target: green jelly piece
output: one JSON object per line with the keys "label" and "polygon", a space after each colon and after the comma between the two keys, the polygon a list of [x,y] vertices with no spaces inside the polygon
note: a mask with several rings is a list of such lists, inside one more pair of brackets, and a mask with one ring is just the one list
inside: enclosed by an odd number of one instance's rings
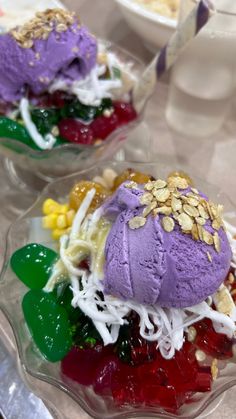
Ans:
{"label": "green jelly piece", "polygon": [[[51,132],[52,128],[57,125],[61,117],[60,112],[58,109],[53,108],[45,109],[36,108],[31,111],[31,115],[32,119],[36,126],[39,133],[43,136]],[[59,136],[56,136],[56,141],[53,147],[54,149],[58,146],[69,142]]]}
{"label": "green jelly piece", "polygon": [[80,101],[76,100],[74,100],[66,104],[61,110],[61,114],[62,118],[78,118],[84,121],[89,121],[101,115],[105,109],[108,109],[112,107],[112,103],[111,99],[107,98],[108,99],[103,99],[101,105],[97,107],[84,105]]}
{"label": "green jelly piece", "polygon": [[58,124],[60,117],[60,112],[56,109],[52,108],[46,109],[36,108],[31,111],[31,117],[33,121],[41,135],[45,135],[51,132],[52,128]]}
{"label": "green jelly piece", "polygon": [[70,288],[70,284],[64,282],[64,283],[59,284],[54,288],[53,292],[57,299],[57,303],[63,307],[66,311],[71,325],[74,325],[78,323],[78,322],[84,315],[80,309],[78,308],[74,308],[71,303],[72,302],[73,294]]}
{"label": "green jelly piece", "polygon": [[57,303],[59,304],[66,310],[70,324],[72,339],[75,345],[82,347],[90,345],[88,346],[92,347],[99,341],[101,341],[101,338],[95,327],[92,322],[78,307],[74,308],[71,304],[73,296],[73,294],[70,288],[70,284],[65,282],[60,284],[59,284],[54,288],[53,293],[57,299]]}
{"label": "green jelly piece", "polygon": [[[17,122],[6,117],[1,116],[0,119],[0,138],[7,138],[14,139],[21,142],[25,144],[31,148],[37,150],[39,150],[38,146],[37,146],[31,138],[27,131],[25,127]],[[4,145],[11,149],[15,150],[20,152],[20,150],[6,142]]]}
{"label": "green jelly piece", "polygon": [[54,148],[55,148],[60,145],[67,143],[68,145],[68,141],[63,138],[59,136],[57,138],[56,136],[56,141],[53,147]]}
{"label": "green jelly piece", "polygon": [[51,362],[57,362],[64,358],[65,356],[70,350],[72,346],[72,341],[68,316],[64,308],[58,304],[55,295],[52,293],[46,293],[41,290],[30,290],[24,297],[22,303],[22,307],[25,319],[34,341],[40,351],[45,357],[45,358]]}
{"label": "green jelly piece", "polygon": [[101,337],[92,322],[88,317],[84,316],[84,318],[74,326],[74,331],[72,328],[73,334],[73,340],[75,345],[81,347],[94,346],[96,343],[101,342]]}
{"label": "green jelly piece", "polygon": [[10,260],[10,264],[12,269],[20,280],[28,287],[32,289],[42,289],[46,284],[51,274],[52,268],[58,256],[57,253],[52,250],[51,249],[39,244],[29,244],[17,250],[12,256]]}
{"label": "green jelly piece", "polygon": [[107,98],[103,99],[100,106],[96,107],[96,114],[95,116],[97,117],[103,114],[104,110],[112,108],[112,100],[110,98]]}

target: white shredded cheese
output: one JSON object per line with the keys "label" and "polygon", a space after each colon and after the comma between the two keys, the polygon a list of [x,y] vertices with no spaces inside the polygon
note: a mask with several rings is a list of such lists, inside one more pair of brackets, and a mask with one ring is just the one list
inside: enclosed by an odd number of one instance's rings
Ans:
{"label": "white shredded cheese", "polygon": [[36,126],[33,122],[29,111],[29,103],[28,99],[24,98],[22,98],[20,102],[20,112],[26,128],[32,139],[35,143],[40,149],[45,150],[52,149],[52,148],[56,141],[56,138],[50,133],[48,133],[45,137],[45,138],[39,133]]}

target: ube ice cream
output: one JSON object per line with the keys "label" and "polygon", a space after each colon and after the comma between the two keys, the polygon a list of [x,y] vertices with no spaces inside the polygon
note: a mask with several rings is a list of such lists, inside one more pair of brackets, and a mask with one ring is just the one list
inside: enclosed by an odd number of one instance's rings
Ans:
{"label": "ube ice cream", "polygon": [[84,26],[80,26],[79,22],[75,15],[62,9],[53,9],[42,13],[38,13],[35,18],[23,26],[15,29],[10,32],[0,36],[0,99],[11,102],[21,99],[25,94],[28,87],[34,94],[39,94],[45,91],[56,77],[70,83],[75,80],[79,80],[87,75],[96,64],[97,48],[97,43],[95,37],[89,33],[88,29]]}
{"label": "ube ice cream", "polygon": [[[225,232],[219,224],[219,216],[217,207],[212,205],[212,211],[211,218],[204,207],[208,203],[202,195],[194,194],[189,188],[177,193],[177,199],[166,187],[162,189],[162,196],[159,188],[156,196],[162,200],[157,204],[162,207],[162,211],[168,213],[163,197],[166,193],[166,201],[175,198],[180,210],[166,216],[156,209],[156,214],[150,213],[145,219],[142,213],[145,206],[139,201],[144,192],[142,187],[130,186],[124,183],[118,190],[112,199],[105,206],[105,215],[114,221],[106,242],[105,257],[105,268],[104,289],[105,293],[113,295],[125,300],[134,300],[142,304],[157,304],[163,307],[189,307],[197,304],[216,292],[229,271],[231,259],[231,249]],[[136,228],[130,224],[131,219],[141,224]],[[155,201],[155,195],[151,206]],[[193,216],[187,215],[192,212]],[[146,195],[151,195],[149,191]],[[191,201],[193,205],[189,205]]]}

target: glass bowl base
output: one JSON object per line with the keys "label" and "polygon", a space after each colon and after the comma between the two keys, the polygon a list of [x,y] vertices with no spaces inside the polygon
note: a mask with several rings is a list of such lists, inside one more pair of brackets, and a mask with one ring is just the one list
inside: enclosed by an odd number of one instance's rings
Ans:
{"label": "glass bowl base", "polygon": [[223,394],[222,394],[213,401],[206,409],[197,419],[204,419],[209,417],[209,415],[213,414],[223,401],[225,397],[226,393],[225,391]]}

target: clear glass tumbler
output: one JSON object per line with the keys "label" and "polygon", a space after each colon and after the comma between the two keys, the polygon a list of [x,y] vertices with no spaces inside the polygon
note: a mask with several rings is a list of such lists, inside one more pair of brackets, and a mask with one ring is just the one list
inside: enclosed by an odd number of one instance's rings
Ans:
{"label": "clear glass tumbler", "polygon": [[[166,113],[168,123],[172,128],[178,132],[188,136],[199,137],[205,137],[210,136],[219,130],[227,118],[230,108],[236,85],[236,0],[212,0],[216,8],[216,13],[207,24],[186,48],[179,58],[172,71],[169,95]],[[180,11],[179,22],[181,22],[189,11],[192,9],[198,0],[182,0]]]}

